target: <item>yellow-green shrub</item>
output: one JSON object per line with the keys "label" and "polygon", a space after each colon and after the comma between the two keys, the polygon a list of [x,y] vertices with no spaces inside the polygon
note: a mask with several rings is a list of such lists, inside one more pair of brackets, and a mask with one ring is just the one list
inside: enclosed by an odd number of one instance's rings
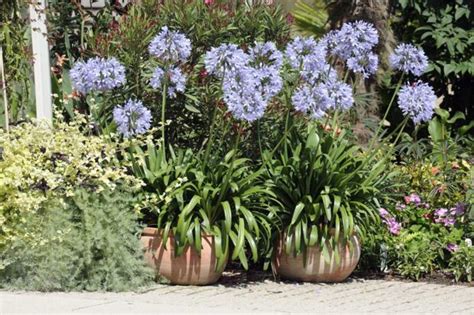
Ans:
{"label": "yellow-green shrub", "polygon": [[0,130],[0,251],[10,242],[19,236],[23,238],[35,239],[34,231],[26,231],[21,229],[27,214],[35,213],[46,202],[53,199],[58,200],[72,195],[77,188],[84,188],[94,192],[109,190],[113,191],[118,186],[133,191],[141,186],[141,182],[127,173],[126,166],[119,163],[117,156],[122,149],[123,144],[108,137],[93,135],[86,119],[82,116],[78,116],[72,123],[66,123],[60,120],[52,129],[46,125],[37,125],[30,123],[22,124],[11,129],[10,134]]}

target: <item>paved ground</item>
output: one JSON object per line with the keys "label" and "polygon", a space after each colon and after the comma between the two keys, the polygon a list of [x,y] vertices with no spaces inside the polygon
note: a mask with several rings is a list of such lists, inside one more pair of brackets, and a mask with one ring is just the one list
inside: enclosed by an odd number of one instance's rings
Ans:
{"label": "paved ground", "polygon": [[304,312],[309,313],[389,313],[474,314],[474,287],[395,281],[353,279],[341,284],[312,284],[278,283],[268,280],[256,283],[251,282],[238,285],[219,285],[203,287],[191,287],[159,285],[143,293],[28,293],[0,291],[0,314],[21,313],[106,313],[110,314],[129,313],[143,314],[148,313],[203,313],[208,314],[237,313],[274,313],[283,314]]}

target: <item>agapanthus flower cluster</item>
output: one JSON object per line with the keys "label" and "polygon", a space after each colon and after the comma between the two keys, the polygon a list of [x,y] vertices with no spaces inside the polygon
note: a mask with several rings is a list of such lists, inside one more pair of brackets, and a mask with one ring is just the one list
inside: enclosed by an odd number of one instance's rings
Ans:
{"label": "agapanthus flower cluster", "polygon": [[183,34],[179,32],[169,30],[167,26],[164,26],[158,34],[154,37],[149,46],[149,50],[150,54],[154,56],[160,60],[164,63],[169,63],[174,64],[184,62],[188,59],[191,54],[191,41]]}
{"label": "agapanthus flower cluster", "polygon": [[428,59],[423,50],[414,46],[410,44],[400,43],[396,48],[389,58],[390,64],[392,68],[402,71],[406,73],[411,73],[416,76],[419,76],[425,72],[428,66]]}
{"label": "agapanthus flower cluster", "polygon": [[315,85],[319,82],[333,81],[337,79],[337,74],[336,70],[329,65],[324,58],[320,59],[308,59],[304,62],[302,67],[301,76],[305,81],[307,83],[311,85]]}
{"label": "agapanthus flower cluster", "polygon": [[305,81],[302,85],[296,89],[292,96],[292,103],[296,110],[308,114],[311,118],[316,119],[322,118],[328,110],[333,109],[348,110],[353,104],[352,88],[348,85],[337,79],[337,73],[329,64],[326,59],[327,47],[325,40],[318,42],[311,38],[302,38],[298,37],[287,45],[286,56],[289,62],[292,67],[301,70],[301,78]]}
{"label": "agapanthus flower cluster", "polygon": [[336,56],[347,62],[347,66],[351,71],[362,74],[366,78],[377,71],[378,65],[378,56],[372,52],[373,48],[378,44],[379,37],[376,29],[372,24],[362,21],[356,21],[343,24],[340,30],[331,31],[322,39],[330,53]]}
{"label": "agapanthus flower cluster", "polygon": [[104,58],[96,57],[90,59],[85,62],[77,62],[71,70],[70,75],[74,89],[83,94],[95,91],[104,91],[111,90],[117,87],[124,85],[126,81],[125,74],[125,68],[117,59],[113,58],[108,59]]}
{"label": "agapanthus flower cluster", "polygon": [[307,114],[309,114],[311,118],[316,119],[323,118],[327,110],[331,108],[332,102],[331,98],[330,98],[328,89],[321,83],[312,86],[306,84],[298,88],[295,92],[292,97],[292,101],[293,105],[297,111]]}
{"label": "agapanthus flower cluster", "polygon": [[281,52],[278,51],[274,43],[269,42],[265,43],[259,43],[249,49],[249,55],[233,44],[224,44],[207,52],[205,58],[205,65],[207,73],[213,74],[222,80],[223,99],[227,105],[228,109],[236,119],[252,122],[262,117],[269,102],[273,97],[279,93],[283,85],[283,82],[279,72],[283,61]]}
{"label": "agapanthus flower cluster", "polygon": [[130,99],[122,106],[116,106],[113,111],[113,119],[117,126],[118,132],[127,138],[134,135],[139,134],[143,134],[150,128],[152,116],[150,111],[145,107],[141,101],[137,100]]}
{"label": "agapanthus flower cluster", "polygon": [[347,59],[347,67],[351,70],[356,73],[361,73],[364,78],[368,78],[377,71],[378,67],[378,56],[371,52],[367,52],[369,53],[362,54],[358,56],[351,57]]}
{"label": "agapanthus flower cluster", "polygon": [[432,87],[426,83],[420,82],[420,81],[411,85],[406,85],[401,88],[398,97],[398,104],[404,115],[405,115],[411,118],[415,124],[430,120],[434,112],[436,100],[436,96]]}
{"label": "agapanthus flower cluster", "polygon": [[228,73],[236,69],[239,69],[247,66],[250,60],[250,56],[247,54],[235,44],[223,44],[218,47],[215,47],[206,53],[204,60],[205,66],[207,72],[221,78],[226,73]]}
{"label": "agapanthus flower cluster", "polygon": [[377,31],[373,25],[364,21],[356,21],[354,22],[344,23],[340,30],[330,33],[326,38],[329,48],[332,48],[331,52],[344,60],[347,60],[352,57],[365,54],[373,49],[378,43],[379,38]]}
{"label": "agapanthus flower cluster", "polygon": [[311,60],[317,60],[326,63],[326,47],[325,43],[315,41],[313,38],[309,37],[307,38],[297,37],[289,43],[288,43],[285,54],[288,60],[290,65],[295,69],[302,69],[306,61]]}
{"label": "agapanthus flower cluster", "polygon": [[331,79],[329,80],[323,80],[315,85],[305,84],[298,88],[292,96],[292,102],[296,110],[310,115],[314,119],[319,119],[323,117],[329,109],[335,109],[346,110],[352,107],[354,101],[352,93],[352,88],[347,84],[336,79]]}
{"label": "agapanthus flower cluster", "polygon": [[244,120],[252,122],[262,117],[269,102],[281,89],[283,84],[282,80],[276,68],[266,67],[259,69],[251,67],[244,67],[242,68],[233,70],[226,74],[223,80],[223,88],[224,100],[227,105],[229,110],[236,119]]}
{"label": "agapanthus flower cluster", "polygon": [[400,233],[401,227],[401,223],[397,222],[396,218],[391,215],[390,214],[386,209],[380,207],[379,211],[380,217],[381,215],[382,220],[387,226],[391,234],[397,235]]}
{"label": "agapanthus flower cluster", "polygon": [[156,89],[162,89],[164,80],[166,79],[168,80],[167,93],[170,98],[175,98],[177,95],[176,91],[181,93],[185,91],[186,80],[186,76],[184,75],[179,67],[172,67],[165,71],[165,70],[160,67],[157,67],[154,72],[150,81],[150,85]]}
{"label": "agapanthus flower cluster", "polygon": [[434,220],[437,224],[438,223],[442,224],[447,227],[453,226],[456,222],[457,218],[461,216],[465,213],[465,208],[463,204],[459,203],[454,207],[450,208],[449,210],[445,208],[440,208],[434,211]]}
{"label": "agapanthus flower cluster", "polygon": [[256,43],[255,46],[250,49],[249,52],[251,62],[254,67],[259,69],[264,68],[273,68],[279,70],[283,63],[283,54],[277,49],[276,45],[272,42],[268,42],[264,43]]}

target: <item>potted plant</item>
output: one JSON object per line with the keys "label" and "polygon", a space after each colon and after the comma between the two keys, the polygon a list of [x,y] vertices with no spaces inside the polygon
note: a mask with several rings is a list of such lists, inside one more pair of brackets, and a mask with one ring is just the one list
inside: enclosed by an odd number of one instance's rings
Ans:
{"label": "potted plant", "polygon": [[280,216],[282,223],[282,228],[276,238],[273,266],[275,272],[284,278],[301,281],[340,282],[347,278],[355,268],[358,262],[361,250],[360,239],[370,225],[378,221],[378,203],[376,199],[380,185],[384,180],[385,163],[367,163],[361,149],[346,139],[344,130],[338,134],[311,126],[306,133],[293,132],[290,145],[270,158],[267,169],[269,176],[273,181],[275,195],[280,204]]}
{"label": "potted plant", "polygon": [[141,240],[145,250],[145,258],[148,264],[155,269],[158,274],[175,284],[205,285],[216,282],[221,275],[229,258],[240,260],[244,268],[248,268],[248,251],[254,263],[271,245],[271,230],[266,202],[267,196],[271,196],[271,191],[261,183],[262,171],[251,172],[247,159],[236,158],[236,151],[231,151],[221,160],[215,158],[205,162],[199,154],[194,154],[191,150],[172,152],[166,161],[160,150],[156,149],[153,143],[149,143],[146,152],[135,146],[133,157],[133,172],[147,184],[145,188],[152,196],[148,203],[152,214],[156,217],[156,225],[145,228]]}

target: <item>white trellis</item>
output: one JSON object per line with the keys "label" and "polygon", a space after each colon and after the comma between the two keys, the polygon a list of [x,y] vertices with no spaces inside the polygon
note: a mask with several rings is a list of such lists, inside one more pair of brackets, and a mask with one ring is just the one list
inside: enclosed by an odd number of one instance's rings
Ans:
{"label": "white trellis", "polygon": [[46,5],[45,0],[36,0],[35,3],[30,4],[29,10],[31,25],[32,46],[34,62],[34,79],[36,103],[36,115],[38,121],[45,121],[51,124],[52,122],[52,103],[51,80],[49,53],[49,48],[47,38],[47,32],[45,11]]}

